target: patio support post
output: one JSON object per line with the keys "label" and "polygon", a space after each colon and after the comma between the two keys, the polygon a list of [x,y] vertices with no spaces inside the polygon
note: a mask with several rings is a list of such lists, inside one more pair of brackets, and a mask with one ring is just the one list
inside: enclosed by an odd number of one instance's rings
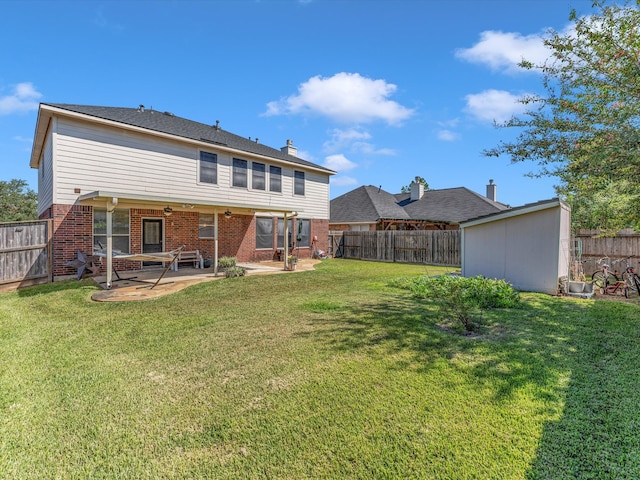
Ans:
{"label": "patio support post", "polygon": [[218,241],[218,210],[214,208],[214,256],[213,260],[214,276],[217,276],[218,272],[218,254],[219,256],[218,249],[219,244]]}
{"label": "patio support post", "polygon": [[107,249],[106,256],[107,261],[106,284],[107,289],[111,289],[112,285],[112,280],[113,260],[112,256],[113,250],[112,238],[113,222],[113,212],[115,209],[118,202],[118,199],[114,197],[109,201],[107,201],[106,210],[106,233],[107,237],[106,242],[106,247]]}
{"label": "patio support post", "polygon": [[289,264],[288,266],[289,261],[288,258],[289,254],[289,250],[288,239],[289,238],[288,217],[287,212],[284,212],[284,266],[285,270],[288,270]]}

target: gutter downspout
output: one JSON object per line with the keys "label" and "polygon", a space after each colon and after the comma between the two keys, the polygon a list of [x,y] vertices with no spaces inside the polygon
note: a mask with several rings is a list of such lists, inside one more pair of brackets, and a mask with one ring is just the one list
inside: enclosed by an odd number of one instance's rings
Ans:
{"label": "gutter downspout", "polygon": [[288,263],[289,249],[288,240],[289,236],[288,235],[289,231],[288,226],[288,217],[287,212],[284,212],[284,269],[288,271]]}

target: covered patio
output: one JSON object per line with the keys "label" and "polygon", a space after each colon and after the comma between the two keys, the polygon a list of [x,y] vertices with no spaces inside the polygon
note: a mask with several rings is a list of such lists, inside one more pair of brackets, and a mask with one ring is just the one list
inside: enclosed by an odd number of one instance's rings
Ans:
{"label": "covered patio", "polygon": [[[218,274],[218,266],[220,230],[219,218],[229,219],[237,215],[252,216],[258,213],[282,216],[284,220],[284,238],[290,238],[289,219],[295,219],[299,213],[286,206],[209,202],[200,200],[143,194],[136,195],[110,191],[95,191],[79,196],[79,204],[106,209],[106,236],[104,250],[102,254],[105,258],[105,276],[104,283],[107,289],[112,288],[120,280],[113,277],[114,267],[114,261],[118,259],[114,244],[114,213],[117,208],[136,209],[152,209],[163,213],[161,228],[163,233],[165,222],[173,213],[186,212],[203,212],[213,215],[212,257],[213,267],[211,272],[214,276]],[[141,230],[136,236],[137,247],[129,255],[133,256],[145,254],[143,234]],[[283,269],[287,270],[290,253],[288,242],[285,241],[282,249]],[[163,252],[151,253],[151,255],[170,255],[162,232],[160,243],[165,247]],[[248,270],[264,271],[264,269],[253,268]],[[171,278],[170,273],[166,272],[165,278]],[[135,258],[130,259],[134,261],[139,261]],[[177,226],[176,231],[181,227]]]}

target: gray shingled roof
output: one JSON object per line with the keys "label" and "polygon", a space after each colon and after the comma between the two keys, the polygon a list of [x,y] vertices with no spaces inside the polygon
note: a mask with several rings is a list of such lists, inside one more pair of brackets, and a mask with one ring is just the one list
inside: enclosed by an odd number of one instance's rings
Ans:
{"label": "gray shingled roof", "polygon": [[330,201],[330,223],[353,223],[358,222],[373,223],[377,222],[379,218],[387,218],[408,219],[410,218],[405,210],[397,204],[396,198],[392,195],[385,191],[373,186],[362,186]]}
{"label": "gray shingled roof", "polygon": [[169,112],[163,112],[151,109],[79,105],[67,104],[44,104],[57,108],[146,129],[221,146],[278,159],[288,162],[325,171],[331,175],[336,172],[300,158],[287,154],[278,149],[267,146],[218,128],[214,125],[208,125],[179,117]]}
{"label": "gray shingled roof", "polygon": [[362,186],[330,201],[330,223],[355,223],[359,222],[374,223],[381,219],[391,219],[400,220],[405,219],[441,222],[459,223],[465,220],[506,210],[508,206],[491,200],[464,187],[425,191],[421,200],[411,201],[409,193],[403,194],[392,194],[373,186]]}
{"label": "gray shingled roof", "polygon": [[[412,219],[453,222],[458,223],[467,219],[498,212],[508,208],[504,205],[493,201],[464,187],[448,188],[450,189],[429,190],[425,191],[423,197],[419,200],[405,203],[404,208]],[[410,198],[409,194],[404,195]]]}

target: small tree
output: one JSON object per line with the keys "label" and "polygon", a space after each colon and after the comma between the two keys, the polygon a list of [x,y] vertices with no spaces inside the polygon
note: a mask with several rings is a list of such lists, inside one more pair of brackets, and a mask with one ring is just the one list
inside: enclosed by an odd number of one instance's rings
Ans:
{"label": "small tree", "polygon": [[409,290],[415,296],[433,302],[437,307],[442,318],[455,320],[468,332],[475,330],[480,325],[481,319],[480,313],[484,310],[496,308],[513,308],[520,305],[520,297],[518,292],[505,280],[488,279],[480,276],[467,278],[458,276],[443,275],[437,277],[421,276],[410,279],[400,279],[391,283],[401,288]]}
{"label": "small tree", "polygon": [[0,222],[9,222],[35,220],[37,219],[37,193],[27,187],[27,182],[19,179],[13,179],[9,181],[0,181]]}

